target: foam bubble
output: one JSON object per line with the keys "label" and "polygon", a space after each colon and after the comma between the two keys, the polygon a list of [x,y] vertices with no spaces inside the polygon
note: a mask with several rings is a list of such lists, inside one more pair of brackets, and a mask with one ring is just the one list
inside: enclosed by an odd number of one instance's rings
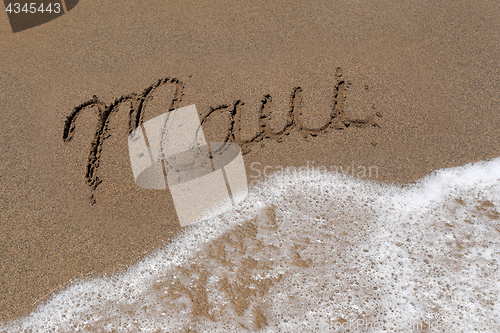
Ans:
{"label": "foam bubble", "polygon": [[252,188],[247,199],[234,211],[188,227],[174,240],[123,273],[74,283],[51,298],[26,317],[0,324],[0,330],[8,332],[130,332],[264,330],[268,332],[312,331],[432,332],[494,332],[499,327],[500,255],[500,158],[438,171],[413,184],[402,187],[358,180],[348,176],[317,171],[299,172],[289,171],[272,177]]}

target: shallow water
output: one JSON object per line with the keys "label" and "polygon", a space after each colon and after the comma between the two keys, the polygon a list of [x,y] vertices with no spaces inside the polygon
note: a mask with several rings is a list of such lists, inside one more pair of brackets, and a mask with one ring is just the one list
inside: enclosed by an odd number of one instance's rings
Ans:
{"label": "shallow water", "polygon": [[252,188],[246,200],[235,210],[188,227],[174,240],[123,273],[74,283],[64,290],[55,294],[28,316],[14,321],[0,323],[0,330],[10,332],[156,332],[222,331],[311,332],[321,331],[358,332],[495,332],[500,325],[500,270],[500,158],[437,171],[413,184],[402,187],[358,180],[349,176],[310,170],[277,174]]}

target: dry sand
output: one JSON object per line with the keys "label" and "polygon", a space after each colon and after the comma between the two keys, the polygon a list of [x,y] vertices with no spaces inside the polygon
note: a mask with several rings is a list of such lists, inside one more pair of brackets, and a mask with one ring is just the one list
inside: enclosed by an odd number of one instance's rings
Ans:
{"label": "dry sand", "polygon": [[[126,101],[114,108],[102,146],[93,163],[91,176],[85,177],[92,142],[95,138],[99,107],[84,108],[75,123],[71,141],[63,140],[65,123],[75,107],[96,97],[102,111],[123,95],[138,103],[144,91],[162,79],[164,84],[144,96],[144,121],[164,112],[154,105],[177,107],[195,104],[202,118],[218,107],[203,124],[207,141],[226,139],[231,115],[235,111],[233,132],[240,143],[259,133],[259,113],[263,106],[268,128],[276,132],[286,124],[287,115],[294,110],[294,123],[287,136],[273,136],[241,145],[248,152],[244,155],[249,181],[267,166],[299,166],[303,165],[356,167],[378,167],[376,181],[405,183],[413,181],[435,170],[500,156],[500,106],[500,30],[498,24],[500,9],[497,0],[473,1],[360,1],[209,1],[118,1],[81,1],[71,12],[46,24],[13,35],[2,27],[0,35],[0,102],[2,125],[0,136],[1,161],[0,166],[0,320],[29,313],[38,302],[73,279],[116,271],[134,262],[166,242],[180,230],[168,192],[141,189],[134,184],[127,150],[128,112],[139,107]],[[87,183],[102,181],[94,190]]]}

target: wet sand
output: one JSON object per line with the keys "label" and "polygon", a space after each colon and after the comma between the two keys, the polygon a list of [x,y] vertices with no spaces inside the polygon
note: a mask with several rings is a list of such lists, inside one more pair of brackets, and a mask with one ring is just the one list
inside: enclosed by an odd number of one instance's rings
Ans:
{"label": "wet sand", "polygon": [[[0,132],[1,163],[0,255],[0,320],[28,314],[43,298],[75,279],[115,272],[133,263],[172,238],[180,229],[168,192],[144,190],[134,184],[128,156],[127,135],[130,128],[129,113],[141,111],[145,121],[172,108],[196,104],[208,142],[234,138],[242,146],[249,182],[262,178],[268,172],[288,166],[342,167],[342,171],[382,182],[409,183],[435,170],[499,156],[500,127],[498,90],[500,86],[498,6],[493,0],[474,4],[464,1],[412,4],[383,0],[373,4],[351,1],[316,1],[305,4],[280,1],[211,2],[151,1],[146,5],[131,1],[115,3],[81,1],[71,12],[50,22],[13,35],[0,28],[1,81],[0,105],[3,128]],[[67,117],[86,101],[75,122],[71,140],[64,134]],[[100,133],[98,109],[110,109],[115,103],[106,130]],[[91,145],[97,134],[103,136],[98,155],[91,155]],[[288,135],[273,135],[288,126]],[[372,167],[378,173],[361,172]],[[114,103],[121,97],[129,101]],[[90,161],[92,174],[86,173]]]}

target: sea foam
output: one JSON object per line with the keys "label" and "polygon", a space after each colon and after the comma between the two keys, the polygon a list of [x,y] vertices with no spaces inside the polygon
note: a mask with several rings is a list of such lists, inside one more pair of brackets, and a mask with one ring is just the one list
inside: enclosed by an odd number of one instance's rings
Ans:
{"label": "sea foam", "polygon": [[311,332],[323,331],[354,332],[496,332],[500,326],[500,270],[500,157],[492,160],[437,171],[413,184],[399,186],[359,180],[345,175],[314,170],[292,171],[276,174],[250,189],[247,199],[234,210],[187,227],[173,240],[123,273],[73,283],[64,290],[53,295],[28,316],[0,324],[0,332],[201,332],[220,331]]}

